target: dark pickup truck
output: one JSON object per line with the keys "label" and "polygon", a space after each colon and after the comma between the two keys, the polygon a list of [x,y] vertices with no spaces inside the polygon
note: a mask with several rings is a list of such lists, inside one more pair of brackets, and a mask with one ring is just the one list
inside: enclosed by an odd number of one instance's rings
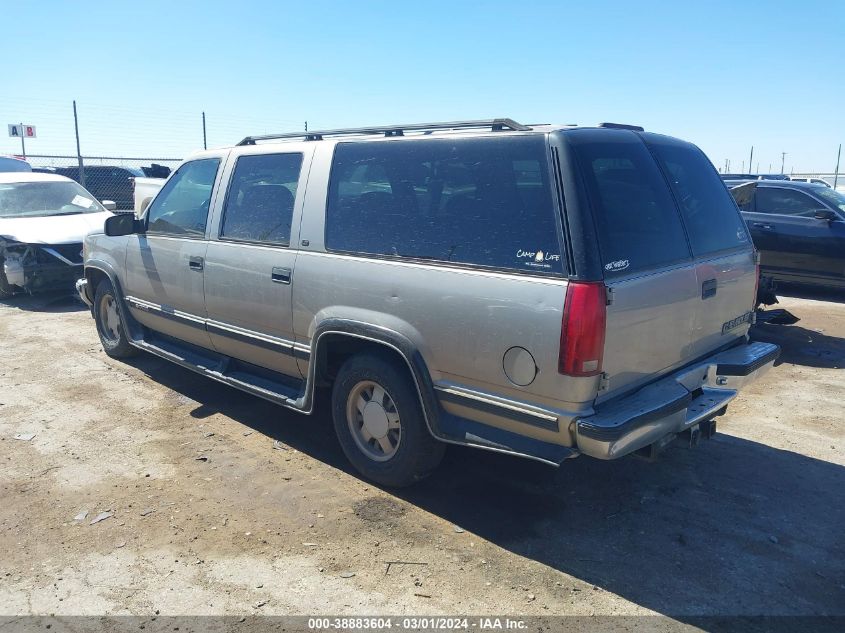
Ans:
{"label": "dark pickup truck", "polygon": [[775,281],[845,289],[845,195],[823,185],[792,181],[760,180],[751,182],[725,181],[739,206],[760,256],[761,276]]}

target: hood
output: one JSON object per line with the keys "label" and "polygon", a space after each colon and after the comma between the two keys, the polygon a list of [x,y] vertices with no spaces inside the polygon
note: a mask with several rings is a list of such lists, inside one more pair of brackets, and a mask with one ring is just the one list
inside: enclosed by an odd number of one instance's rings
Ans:
{"label": "hood", "polygon": [[82,242],[85,236],[91,232],[102,232],[105,219],[112,216],[110,212],[104,212],[69,215],[16,218],[0,218],[0,238],[27,244],[61,244]]}

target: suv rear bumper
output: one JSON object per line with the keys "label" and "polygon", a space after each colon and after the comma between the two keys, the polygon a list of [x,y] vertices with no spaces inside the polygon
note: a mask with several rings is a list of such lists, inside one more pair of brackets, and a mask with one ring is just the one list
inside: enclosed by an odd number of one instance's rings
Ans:
{"label": "suv rear bumper", "polygon": [[578,448],[583,454],[602,459],[615,459],[684,431],[723,413],[726,406],[738,393],[739,389],[756,379],[772,366],[780,353],[780,347],[771,343],[756,342],[739,346],[709,357],[645,387],[630,395],[597,407],[595,414],[575,421],[575,435]]}

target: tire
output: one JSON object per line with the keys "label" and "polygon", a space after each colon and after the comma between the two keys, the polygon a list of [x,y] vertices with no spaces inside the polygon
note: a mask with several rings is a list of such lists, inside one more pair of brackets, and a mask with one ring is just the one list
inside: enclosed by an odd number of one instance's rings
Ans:
{"label": "tire", "polygon": [[407,369],[393,361],[374,354],[361,354],[349,358],[339,370],[332,389],[332,416],[337,437],[346,456],[355,468],[366,478],[388,487],[406,487],[426,477],[440,464],[446,447],[430,434],[425,421],[419,397],[407,374]]}
{"label": "tire", "polygon": [[113,286],[109,279],[103,279],[96,287],[93,312],[98,334],[104,351],[110,358],[121,359],[127,358],[137,354],[137,349],[129,343],[123,318]]}

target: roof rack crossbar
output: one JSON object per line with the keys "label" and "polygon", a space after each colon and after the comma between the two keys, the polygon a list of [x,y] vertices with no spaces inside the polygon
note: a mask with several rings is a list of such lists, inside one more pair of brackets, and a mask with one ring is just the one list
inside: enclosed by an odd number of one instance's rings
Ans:
{"label": "roof rack crossbar", "polygon": [[307,141],[323,140],[325,136],[340,136],[378,134],[386,136],[400,136],[409,131],[426,131],[472,129],[489,127],[494,131],[527,131],[533,128],[520,124],[510,118],[499,118],[486,120],[475,120],[403,125],[377,126],[316,131],[308,131],[252,136],[247,136],[237,144],[238,146],[253,145],[258,141],[301,138]]}

